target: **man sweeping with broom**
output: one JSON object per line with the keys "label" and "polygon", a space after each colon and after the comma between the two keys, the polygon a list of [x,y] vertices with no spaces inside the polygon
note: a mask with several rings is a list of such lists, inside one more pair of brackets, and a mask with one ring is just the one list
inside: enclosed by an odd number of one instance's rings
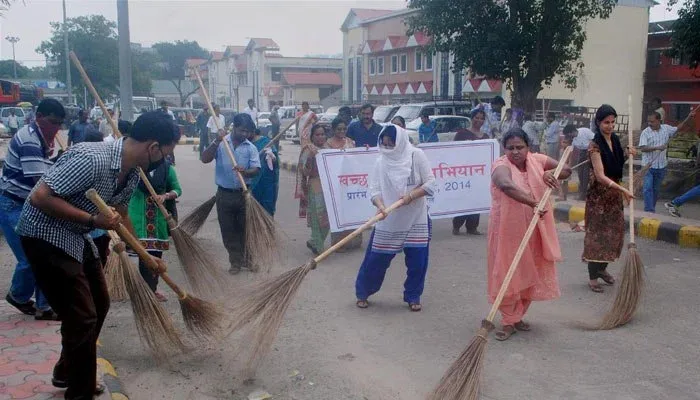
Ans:
{"label": "man sweeping with broom", "polygon": [[[139,181],[138,167],[151,171],[165,161],[165,156],[173,151],[179,137],[169,117],[159,112],[144,113],[135,123],[130,136],[111,143],[82,143],[70,148],[42,178],[32,190],[24,207],[17,229],[23,248],[27,255],[39,285],[52,307],[61,317],[62,353],[54,369],[52,383],[58,387],[67,387],[65,399],[90,399],[105,388],[96,384],[96,341],[109,308],[109,297],[96,249],[88,233],[96,228],[108,230],[114,229],[122,222],[134,232],[127,211],[128,202]],[[92,187],[118,212],[110,215],[99,213],[97,207],[83,194]],[[153,264],[160,270],[166,270],[165,263],[154,257]]]}
{"label": "man sweeping with broom", "polygon": [[[234,131],[227,136],[223,129],[219,129],[219,136],[202,152],[201,161],[206,164],[216,160],[215,175],[215,180],[217,187],[216,202],[219,224],[224,245],[229,255],[230,268],[228,273],[237,274],[243,268],[255,270],[255,266],[245,253],[246,211],[246,199],[240,181],[236,175],[236,170],[244,177],[245,183],[249,185],[254,177],[259,173],[261,165],[258,151],[254,145],[246,139],[255,131],[255,125],[250,115],[243,113],[236,115],[233,120]],[[234,169],[223,143],[225,139],[233,151],[237,165]]]}

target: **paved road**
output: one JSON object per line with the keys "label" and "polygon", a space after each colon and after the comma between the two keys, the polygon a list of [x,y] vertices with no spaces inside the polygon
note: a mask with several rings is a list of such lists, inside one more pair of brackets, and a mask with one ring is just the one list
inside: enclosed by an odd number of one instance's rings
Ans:
{"label": "paved road", "polygon": [[[102,335],[105,356],[113,362],[133,399],[243,399],[256,389],[264,388],[277,399],[332,400],[423,399],[474,334],[489,308],[485,296],[486,241],[484,237],[452,236],[448,220],[435,221],[430,265],[422,313],[410,313],[402,300],[403,264],[398,256],[388,274],[383,290],[372,298],[372,307],[363,311],[354,306],[354,278],[362,258],[361,252],[333,256],[308,276],[287,314],[271,355],[263,362],[253,383],[244,383],[241,374],[246,356],[238,351],[247,347],[243,338],[232,338],[222,343],[202,344],[194,351],[160,366],[147,356],[138,340],[128,304],[113,304]],[[607,399],[614,400],[700,399],[698,327],[700,319],[697,312],[700,301],[700,252],[657,242],[639,241],[639,248],[646,265],[649,284],[641,311],[633,324],[612,332],[592,332],[581,329],[581,324],[595,322],[613,300],[614,289],[598,295],[587,290],[585,266],[579,261],[583,236],[561,225],[560,238],[565,259],[559,266],[562,294],[561,300],[534,304],[528,316],[534,331],[516,334],[508,343],[489,341],[483,387],[484,399]],[[297,204],[292,198],[294,175],[283,171],[277,220],[286,234],[284,265],[273,267],[273,274],[298,266],[311,257],[304,245],[308,232],[304,222],[297,218]],[[185,192],[179,204],[181,216],[213,194],[213,165],[201,165],[188,145],[177,148],[178,173]],[[206,246],[226,269],[226,258],[213,212],[201,234]],[[1,243],[0,280],[9,282],[12,265],[6,244]],[[173,249],[166,257],[175,280],[184,282]],[[162,287],[171,300],[166,305],[182,327],[175,296]],[[244,273],[236,277],[230,290],[261,277]],[[610,268],[617,275],[621,262]]]}

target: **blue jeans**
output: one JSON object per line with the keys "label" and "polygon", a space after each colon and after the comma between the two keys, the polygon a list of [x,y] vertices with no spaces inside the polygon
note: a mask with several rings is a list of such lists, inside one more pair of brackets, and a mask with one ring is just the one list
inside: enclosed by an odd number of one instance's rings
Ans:
{"label": "blue jeans", "polygon": [[679,207],[691,199],[696,197],[700,197],[700,185],[698,185],[692,188],[682,195],[672,200],[672,202],[675,206]]}
{"label": "blue jeans", "polygon": [[15,301],[21,303],[28,303],[31,299],[32,295],[36,294],[36,302],[35,307],[41,311],[47,311],[51,309],[46,299],[43,294],[38,288],[36,284],[34,274],[21,245],[19,237],[15,231],[23,206],[23,204],[0,194],[0,225],[7,242],[18,261],[13,275],[9,295]]}
{"label": "blue jeans", "polygon": [[666,174],[666,169],[664,168],[659,169],[651,168],[645,176],[644,179],[643,189],[644,205],[644,211],[649,212],[655,212],[655,206],[658,199],[662,182]]}

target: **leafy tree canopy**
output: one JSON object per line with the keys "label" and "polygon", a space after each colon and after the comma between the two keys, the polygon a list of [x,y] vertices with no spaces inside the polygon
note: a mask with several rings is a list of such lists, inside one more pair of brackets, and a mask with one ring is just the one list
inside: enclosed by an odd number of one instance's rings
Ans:
{"label": "leafy tree canopy", "polygon": [[169,80],[179,94],[181,106],[184,106],[188,98],[198,90],[198,87],[191,91],[184,89],[183,84],[185,80],[185,61],[190,58],[202,58],[207,59],[209,55],[208,51],[201,47],[196,41],[179,40],[174,42],[163,42],[157,43],[152,46],[158,54],[160,62],[153,75],[158,79],[162,79]]}
{"label": "leafy tree canopy", "polygon": [[575,88],[584,65],[580,58],[586,37],[585,26],[588,20],[594,18],[607,18],[616,4],[615,0],[409,0],[409,8],[420,10],[417,15],[409,18],[409,33],[420,31],[427,33],[433,38],[432,50],[454,53],[454,68],[458,70],[467,69],[475,74],[506,81],[513,94],[512,105],[533,112],[536,107],[536,97],[543,88],[558,79],[570,89]]}
{"label": "leafy tree canopy", "polygon": [[[690,68],[694,69],[700,66],[700,0],[686,0],[679,12],[679,17],[673,25],[673,32],[671,35],[671,48],[668,52],[668,56],[681,58],[689,64]],[[671,0],[668,4],[669,8],[678,3],[678,0]]]}
{"label": "leafy tree canopy", "polygon": [[[14,73],[13,64],[15,64],[15,60],[0,60],[0,78],[10,79],[14,78]],[[24,66],[19,63],[16,63],[17,74],[17,78],[19,79],[28,77],[30,69]]]}

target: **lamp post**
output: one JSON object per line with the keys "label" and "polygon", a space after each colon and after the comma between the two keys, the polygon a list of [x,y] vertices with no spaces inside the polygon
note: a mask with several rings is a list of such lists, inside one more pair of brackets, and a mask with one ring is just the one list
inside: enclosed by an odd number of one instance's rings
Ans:
{"label": "lamp post", "polygon": [[13,56],[13,71],[14,79],[17,79],[16,58],[15,55],[15,45],[18,41],[19,43],[20,38],[15,36],[7,36],[4,38],[12,44]]}

